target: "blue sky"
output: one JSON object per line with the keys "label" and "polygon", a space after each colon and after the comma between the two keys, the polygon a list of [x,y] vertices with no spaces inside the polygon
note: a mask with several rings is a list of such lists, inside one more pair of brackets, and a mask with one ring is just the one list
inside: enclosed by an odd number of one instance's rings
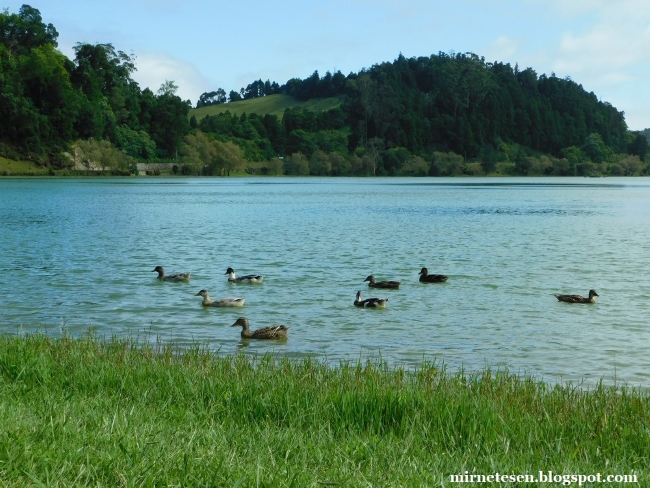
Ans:
{"label": "blue sky", "polygon": [[256,79],[276,81],[281,84],[293,77],[305,78],[317,70],[321,73],[339,70],[345,74],[385,61],[393,61],[401,52],[405,57],[426,56],[440,52],[473,52],[491,61],[518,63],[521,68],[531,67],[539,74],[569,77],[625,113],[628,127],[633,130],[650,129],[650,0],[349,0],[264,2],[251,0],[50,0],[18,1],[0,0],[0,6],[16,13],[24,2],[40,10],[45,23],[53,23],[59,33],[59,50],[73,58],[72,46],[77,42],[112,43],[116,49],[135,55],[138,71],[133,75],[143,89],[146,85],[155,91],[166,80],[172,80],[179,86],[178,95],[195,103],[201,93],[221,87],[227,91],[240,89]]}

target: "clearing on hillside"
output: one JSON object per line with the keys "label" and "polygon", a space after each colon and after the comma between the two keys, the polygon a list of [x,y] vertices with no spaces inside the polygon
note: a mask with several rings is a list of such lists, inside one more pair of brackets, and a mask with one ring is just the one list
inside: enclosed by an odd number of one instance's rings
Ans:
{"label": "clearing on hillside", "polygon": [[281,119],[286,108],[304,108],[316,112],[329,110],[338,107],[343,103],[341,97],[336,97],[321,99],[315,99],[303,102],[289,95],[277,94],[267,96],[248,100],[208,106],[190,110],[188,117],[194,115],[198,121],[209,115],[214,115],[228,111],[234,115],[240,115],[244,113],[250,114],[254,113],[263,115],[267,114],[276,115]]}

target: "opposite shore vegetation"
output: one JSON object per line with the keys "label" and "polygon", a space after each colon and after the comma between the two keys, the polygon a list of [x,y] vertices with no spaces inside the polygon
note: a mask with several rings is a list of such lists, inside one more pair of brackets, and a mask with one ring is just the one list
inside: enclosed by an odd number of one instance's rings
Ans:
{"label": "opposite shore vegetation", "polygon": [[220,88],[202,94],[196,103],[179,98],[175,82],[167,80],[156,92],[141,88],[131,77],[136,68],[135,58],[109,44],[76,43],[72,60],[59,52],[56,27],[42,19],[39,9],[24,4],[16,14],[4,9],[0,17],[0,175],[69,174],[79,171],[126,175],[139,173],[138,164],[165,165],[148,170],[190,175],[271,174],[335,176],[443,176],[474,175],[633,176],[650,174],[647,137],[650,130],[630,131],[622,112],[569,78],[560,78],[504,61],[487,60],[475,53],[440,53],[377,63],[356,73],[314,73],[305,79],[293,78],[283,83],[255,80],[238,91]]}

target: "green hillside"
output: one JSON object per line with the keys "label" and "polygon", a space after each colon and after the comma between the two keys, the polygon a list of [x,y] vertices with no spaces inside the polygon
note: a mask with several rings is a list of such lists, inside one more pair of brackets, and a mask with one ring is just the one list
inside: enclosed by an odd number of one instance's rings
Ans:
{"label": "green hillside", "polygon": [[45,168],[37,165],[28,161],[20,160],[12,160],[0,156],[0,176],[9,176],[32,175],[47,175],[49,171]]}
{"label": "green hillside", "polygon": [[235,102],[208,106],[190,110],[189,117],[194,115],[198,121],[209,115],[215,115],[228,111],[234,115],[249,114],[254,113],[262,115],[269,114],[276,115],[281,119],[285,109],[290,108],[305,108],[311,111],[318,112],[327,110],[341,106],[342,99],[338,97],[315,99],[303,102],[289,95],[277,94],[267,96]]}

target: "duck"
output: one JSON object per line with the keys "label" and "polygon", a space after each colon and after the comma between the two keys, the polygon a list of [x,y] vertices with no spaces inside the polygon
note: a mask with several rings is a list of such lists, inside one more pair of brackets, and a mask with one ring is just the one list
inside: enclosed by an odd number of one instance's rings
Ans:
{"label": "duck", "polygon": [[595,303],[596,301],[595,297],[600,296],[594,289],[589,290],[589,294],[588,298],[578,295],[553,295],[560,301],[570,303]]}
{"label": "duck", "polygon": [[354,303],[354,305],[358,307],[369,308],[385,308],[386,302],[387,304],[388,299],[370,298],[361,301],[361,291],[358,291]]}
{"label": "duck", "polygon": [[372,288],[393,289],[397,289],[400,285],[400,281],[381,281],[377,282],[372,274],[364,280],[369,282],[368,286]]}
{"label": "duck", "polygon": [[183,282],[181,281],[190,282],[190,273],[176,273],[165,275],[164,269],[160,266],[156,266],[151,272],[158,272],[157,280],[168,281],[172,281]]}
{"label": "duck", "polygon": [[209,294],[208,290],[203,289],[193,296],[202,296],[203,298],[202,305],[205,307],[243,307],[246,298],[240,298],[230,297],[222,298],[215,300],[211,300]]}
{"label": "duck", "polygon": [[438,274],[428,274],[428,269],[425,267],[423,267],[420,272],[419,281],[425,283],[446,282],[449,276]]}
{"label": "duck", "polygon": [[229,282],[238,283],[262,283],[264,277],[261,275],[247,275],[239,277],[236,277],[234,269],[229,267],[224,274],[229,275],[228,280]]}
{"label": "duck", "polygon": [[248,319],[244,317],[239,317],[231,327],[242,326],[241,337],[247,339],[279,339],[286,338],[289,327],[282,325],[262,328],[251,332]]}

